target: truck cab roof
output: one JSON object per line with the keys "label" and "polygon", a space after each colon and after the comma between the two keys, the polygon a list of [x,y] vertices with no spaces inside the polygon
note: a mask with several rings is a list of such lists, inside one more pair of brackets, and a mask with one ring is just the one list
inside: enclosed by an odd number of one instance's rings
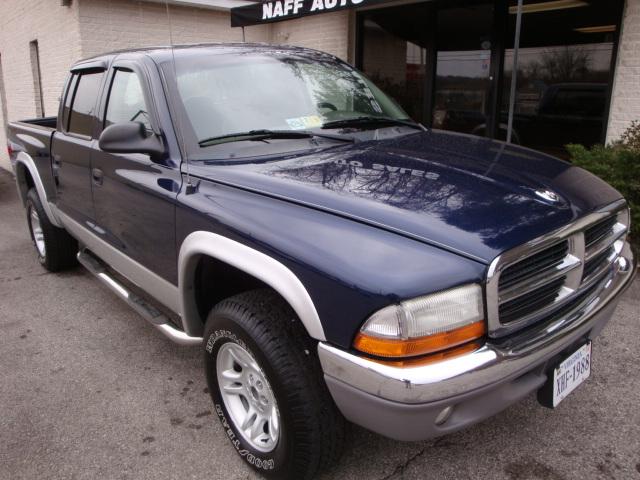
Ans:
{"label": "truck cab roof", "polygon": [[91,64],[102,61],[109,63],[114,57],[127,54],[136,55],[143,55],[149,57],[158,62],[160,62],[196,49],[201,50],[207,50],[211,53],[230,53],[234,51],[248,51],[279,52],[288,51],[298,53],[304,53],[309,55],[330,57],[335,58],[330,54],[309,48],[286,45],[276,45],[264,43],[227,42],[214,43],[184,44],[151,46],[116,50],[85,58],[76,62],[71,69],[81,67],[86,64]]}

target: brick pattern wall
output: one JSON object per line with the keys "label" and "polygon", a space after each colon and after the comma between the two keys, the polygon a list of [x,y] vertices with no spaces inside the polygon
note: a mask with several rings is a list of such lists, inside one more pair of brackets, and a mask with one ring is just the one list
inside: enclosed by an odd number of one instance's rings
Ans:
{"label": "brick pattern wall", "polygon": [[613,89],[612,101],[607,133],[607,142],[616,141],[633,120],[640,120],[640,0],[626,0],[622,29],[622,34],[618,54],[615,79]]}
{"label": "brick pattern wall", "polygon": [[4,151],[4,145],[6,145],[6,141],[8,117],[7,107],[6,92],[4,81],[4,76],[2,66],[2,56],[0,52],[0,168],[10,168],[9,161],[6,151]]}
{"label": "brick pattern wall", "polygon": [[[80,40],[78,24],[78,2],[74,1],[70,7],[61,7],[59,1],[49,0],[0,0],[2,4],[0,8],[0,57],[7,103],[0,108],[0,112],[6,109],[8,121],[36,116],[36,98],[29,42],[38,40],[40,60],[43,100],[45,115],[57,115],[58,99],[70,64],[80,57]],[[10,168],[6,148],[4,122],[0,131],[0,167]],[[3,123],[5,118],[0,118]]]}
{"label": "brick pattern wall", "polygon": [[[79,15],[82,44],[82,55],[86,57],[113,50],[142,46],[165,45],[170,43],[169,28],[170,24],[174,43],[223,42],[242,41],[242,30],[238,28],[231,29],[229,12],[182,7],[170,6],[170,21],[167,15],[167,10],[165,4],[140,1],[122,0],[80,0],[80,10]],[[254,26],[245,29],[246,41],[269,41],[269,26]]]}
{"label": "brick pattern wall", "polygon": [[349,49],[348,41],[349,35],[349,11],[339,11],[337,12],[313,16],[271,24],[271,43],[294,45],[318,49],[335,55],[346,61],[348,57]]}

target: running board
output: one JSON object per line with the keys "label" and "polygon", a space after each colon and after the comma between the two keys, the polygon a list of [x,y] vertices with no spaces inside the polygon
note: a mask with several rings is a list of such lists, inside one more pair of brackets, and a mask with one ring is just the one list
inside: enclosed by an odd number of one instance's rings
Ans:
{"label": "running board", "polygon": [[166,316],[142,298],[133,293],[111,276],[107,271],[95,257],[86,251],[80,251],[77,255],[78,261],[99,280],[133,309],[167,337],[174,342],[181,345],[190,346],[199,345],[203,342],[201,337],[193,337],[174,327]]}

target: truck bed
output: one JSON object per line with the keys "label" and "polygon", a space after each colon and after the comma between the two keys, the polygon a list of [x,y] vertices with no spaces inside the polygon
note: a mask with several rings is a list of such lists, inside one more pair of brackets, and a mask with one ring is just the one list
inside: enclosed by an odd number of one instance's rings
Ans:
{"label": "truck bed", "polygon": [[51,116],[49,117],[45,117],[30,119],[23,120],[15,123],[22,123],[39,126],[48,128],[55,129],[57,125],[57,116]]}
{"label": "truck bed", "polygon": [[[56,130],[57,116],[23,120],[9,123],[8,128],[8,139],[10,144],[14,145],[15,153],[10,159],[13,165],[17,156],[22,155],[29,159],[28,163],[35,169],[42,183],[48,199],[53,199],[56,195],[55,182],[52,173],[52,168],[50,152],[52,140]],[[23,170],[15,171],[16,175],[23,175],[27,173]]]}

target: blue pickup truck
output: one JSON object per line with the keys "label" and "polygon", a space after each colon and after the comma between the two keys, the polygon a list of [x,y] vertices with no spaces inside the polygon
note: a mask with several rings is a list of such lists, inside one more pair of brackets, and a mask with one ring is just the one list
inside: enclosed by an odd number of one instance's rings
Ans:
{"label": "blue pickup truck", "polygon": [[81,61],[70,69],[57,117],[9,124],[9,150],[32,241],[41,264],[51,272],[81,264],[172,341],[203,348],[204,368],[215,411],[234,448],[250,466],[269,478],[308,478],[339,459],[349,421],[394,439],[412,441],[448,434],[487,418],[534,392],[544,406],[554,407],[591,375],[592,342],[612,316],[620,296],[637,269],[627,238],[630,217],[626,202],[616,190],[584,170],[538,152],[492,140],[424,128],[359,72],[332,56],[308,49],[252,44],[218,44],[120,51]]}

